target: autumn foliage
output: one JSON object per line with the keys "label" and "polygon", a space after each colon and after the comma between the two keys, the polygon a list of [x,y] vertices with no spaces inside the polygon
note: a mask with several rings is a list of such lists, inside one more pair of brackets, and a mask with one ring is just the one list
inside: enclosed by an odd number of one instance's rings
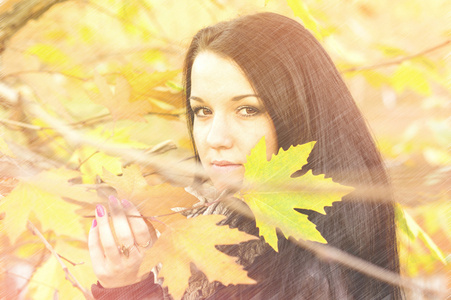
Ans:
{"label": "autumn foliage", "polygon": [[[90,285],[96,282],[88,252],[87,238],[96,203],[105,203],[109,194],[132,201],[144,217],[162,235],[150,251],[142,270],[143,274],[158,265],[165,284],[176,298],[180,298],[190,274],[190,262],[203,271],[210,281],[217,280],[225,284],[252,283],[235,259],[217,250],[214,245],[233,244],[255,238],[227,226],[216,226],[225,217],[216,215],[187,218],[189,207],[207,205],[204,200],[214,201],[218,194],[206,199],[185,190],[195,175],[204,176],[194,163],[184,115],[183,94],[180,71],[184,52],[191,37],[201,27],[242,14],[260,11],[272,11],[284,14],[301,22],[316,36],[329,52],[345,78],[358,104],[369,121],[393,181],[400,241],[399,249],[403,275],[440,291],[450,288],[451,210],[449,187],[451,156],[448,150],[451,141],[449,69],[450,30],[445,12],[451,8],[445,0],[423,1],[312,1],[270,0],[260,1],[153,1],[90,0],[86,1],[43,1],[34,11],[38,17],[8,28],[10,18],[21,18],[17,10],[24,12],[28,0],[0,1],[0,10],[5,26],[0,28],[2,45],[0,52],[0,299],[89,299]],[[326,242],[312,224],[291,208],[300,207],[324,213],[325,208],[351,190],[321,176],[306,173],[293,187],[287,178],[305,163],[313,145],[308,144],[281,151],[267,163],[263,141],[253,151],[246,166],[246,188],[234,196],[246,202],[252,210],[263,238],[277,250],[274,228],[279,227],[286,236],[309,241]],[[267,198],[261,186],[286,185],[289,190]],[[298,192],[307,186],[316,186],[325,193]],[[295,158],[299,159],[292,169],[278,170]],[[425,297],[421,292],[410,291],[412,296]],[[287,199],[282,206],[279,198]]]}

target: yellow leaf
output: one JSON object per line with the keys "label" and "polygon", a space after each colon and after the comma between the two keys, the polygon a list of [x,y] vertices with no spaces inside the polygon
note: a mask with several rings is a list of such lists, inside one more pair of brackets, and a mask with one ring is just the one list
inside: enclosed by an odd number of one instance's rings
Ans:
{"label": "yellow leaf", "polygon": [[3,221],[5,224],[5,230],[7,235],[13,243],[26,228],[26,223],[32,214],[38,219],[41,224],[43,233],[49,230],[53,231],[58,235],[66,235],[81,239],[85,239],[85,233],[79,217],[74,211],[79,207],[64,200],[63,198],[68,198],[80,201],[84,201],[97,199],[96,194],[77,186],[71,185],[68,180],[80,175],[76,172],[64,169],[56,169],[58,170],[45,171],[27,179],[23,179],[9,195],[0,201],[0,212],[5,212],[5,217]]}
{"label": "yellow leaf", "polygon": [[323,34],[322,30],[320,26],[313,16],[311,14],[307,6],[303,1],[295,0],[287,0],[287,3],[294,13],[295,16],[299,17],[306,28],[312,31],[313,34],[317,39],[322,40],[323,38]]}
{"label": "yellow leaf", "polygon": [[175,78],[179,73],[180,75],[180,70],[175,70],[159,72],[154,72],[150,73],[142,70],[137,70],[135,66],[128,65],[121,69],[121,72],[130,83],[134,90],[139,94],[144,94],[151,89],[158,87],[164,86],[166,82]]}
{"label": "yellow leaf", "polygon": [[425,246],[430,250],[431,254],[438,259],[444,264],[446,264],[446,260],[441,250],[430,237],[399,204],[395,208],[395,212],[396,220],[399,229],[408,236],[411,241],[418,239],[422,240]]}
{"label": "yellow leaf", "polygon": [[184,108],[184,98],[182,92],[174,93],[163,89],[166,85],[168,81],[173,80],[176,76],[180,74],[180,70],[176,70],[150,73],[145,71],[137,70],[136,67],[130,66],[122,68],[121,73],[129,82],[132,89],[130,103],[142,99],[147,99],[152,98],[161,102],[165,102],[167,104],[165,108],[159,110],[158,107],[153,107],[151,112],[169,112],[172,110]]}
{"label": "yellow leaf", "polygon": [[42,62],[56,68],[62,72],[72,76],[83,77],[83,73],[81,67],[74,62],[71,57],[59,49],[54,46],[46,44],[36,44],[27,49],[26,53],[29,54],[38,56]]}
{"label": "yellow leaf", "polygon": [[382,73],[378,72],[374,70],[364,70],[359,73],[363,76],[364,76],[368,83],[372,86],[376,88],[380,88],[384,85],[388,84],[390,82],[390,78]]}
{"label": "yellow leaf", "polygon": [[150,265],[155,265],[161,262],[163,267],[158,275],[164,277],[164,285],[169,286],[169,291],[175,299],[180,299],[187,285],[190,274],[190,262],[194,263],[198,269],[205,273],[209,281],[221,281],[224,285],[233,284],[251,284],[256,282],[248,277],[245,270],[235,262],[236,258],[227,255],[217,250],[214,245],[235,244],[252,239],[257,238],[235,229],[231,229],[227,226],[216,226],[215,224],[221,221],[225,217],[218,215],[207,215],[179,221],[171,224],[148,252],[147,256],[149,257]]}
{"label": "yellow leaf", "polygon": [[95,31],[90,27],[85,25],[81,25],[79,28],[79,34],[81,38],[82,41],[86,43],[92,43],[93,40],[95,36]]}
{"label": "yellow leaf", "polygon": [[45,32],[44,37],[47,39],[57,41],[63,40],[69,36],[68,32],[65,30],[59,29],[55,29],[47,32]]}
{"label": "yellow leaf", "polygon": [[[47,251],[45,246],[39,238],[30,231],[24,231],[19,237],[16,242],[17,247],[13,247],[14,253],[17,257],[26,259],[32,262],[33,260],[41,262],[43,253]],[[48,236],[55,237],[53,233],[51,234],[43,234],[45,235],[50,244],[55,244],[53,240],[49,240]]]}
{"label": "yellow leaf", "polygon": [[[84,183],[95,183],[96,176],[102,174],[104,168],[113,173],[117,174],[121,172],[122,162],[121,158],[109,155],[98,151],[95,147],[89,146],[82,146],[75,150],[70,160],[72,162],[78,165],[81,165],[80,169]],[[127,128],[108,130],[102,127],[98,127],[88,133],[88,137],[97,139],[99,143],[106,142],[113,142],[117,147],[126,149],[133,148],[144,149],[149,148],[149,145],[132,140],[130,137],[132,133],[133,127],[129,126]]]}
{"label": "yellow leaf", "polygon": [[94,147],[90,147],[86,146],[81,148],[77,150],[73,158],[77,158],[82,164],[80,170],[82,173],[83,183],[89,183],[94,184],[98,175],[102,173],[103,168],[107,168],[111,172],[117,173],[121,171],[122,162],[120,158],[111,156],[106,154],[102,152],[98,152]]}
{"label": "yellow leaf", "polygon": [[[140,56],[144,62],[151,63],[159,62],[164,60],[164,57],[160,51],[155,49],[149,49],[151,50],[143,51],[140,55]],[[132,67],[135,68],[136,70],[136,67]]]}
{"label": "yellow leaf", "polygon": [[421,94],[427,96],[431,94],[431,88],[429,83],[422,71],[414,67],[410,62],[403,62],[398,68],[391,78],[392,86],[397,92],[401,92],[408,88]]}
{"label": "yellow leaf", "polygon": [[43,62],[50,64],[59,64],[66,63],[71,60],[69,56],[57,48],[53,46],[44,44],[36,44],[27,49],[26,53],[31,54],[37,55]]}
{"label": "yellow leaf", "polygon": [[315,224],[309,221],[307,216],[297,212],[295,208],[313,210],[325,214],[324,207],[331,206],[333,202],[338,201],[353,189],[333,182],[331,178],[325,178],[325,174],[313,175],[311,170],[299,178],[291,178],[291,174],[300,169],[305,164],[315,142],[291,147],[287,150],[279,149],[278,155],[273,155],[269,162],[266,158],[265,138],[262,138],[252,151],[245,164],[245,174],[246,188],[242,191],[244,200],[249,206],[255,216],[257,227],[267,243],[278,252],[278,239],[276,233],[276,228],[280,228],[286,237],[292,236],[296,239],[305,239],[323,243],[327,243],[317,229]]}
{"label": "yellow leaf", "polygon": [[394,46],[379,44],[381,45],[377,45],[376,48],[383,52],[384,55],[388,57],[394,57],[401,56],[401,55],[405,56],[407,55],[406,51],[397,47],[392,47]]}
{"label": "yellow leaf", "polygon": [[0,153],[6,155],[10,157],[15,157],[14,153],[10,150],[6,142],[0,137]]}

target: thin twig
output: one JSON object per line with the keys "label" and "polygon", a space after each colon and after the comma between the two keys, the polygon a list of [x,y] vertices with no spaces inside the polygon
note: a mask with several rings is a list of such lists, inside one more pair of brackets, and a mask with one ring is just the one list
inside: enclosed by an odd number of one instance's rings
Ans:
{"label": "thin twig", "polygon": [[[159,222],[158,218],[169,216],[180,213],[189,211],[195,209],[201,208],[203,206],[207,206],[211,204],[212,203],[208,203],[208,205],[206,204],[200,205],[196,207],[192,208],[186,208],[182,210],[177,210],[179,211],[163,214],[154,216],[134,215],[126,215],[126,217],[131,218],[140,218],[145,219],[149,221],[157,221]],[[93,215],[84,215],[83,218],[94,218],[97,216]],[[111,217],[111,215],[109,212],[106,216]]]}
{"label": "thin twig", "polygon": [[71,264],[72,266],[83,265],[84,263],[85,262],[80,262],[78,263],[74,262],[63,256],[59,254],[58,255],[59,257],[64,260]]}
{"label": "thin twig", "polygon": [[95,151],[86,158],[84,160],[80,161],[78,165],[75,169],[78,170],[80,170],[83,164],[84,164],[89,160],[95,155],[99,153],[99,151],[95,150],[97,151]]}
{"label": "thin twig", "polygon": [[393,65],[397,65],[405,61],[413,59],[426,54],[434,51],[446,46],[451,43],[451,39],[446,41],[440,44],[427,49],[416,54],[411,55],[402,57],[395,60],[368,66],[356,67],[349,68],[341,71],[343,73],[353,72],[367,70],[375,69],[379,68]]}
{"label": "thin twig", "polygon": [[44,73],[52,75],[60,75],[77,80],[85,82],[91,79],[81,77],[56,71],[46,70],[22,70],[24,71],[20,71],[6,74],[0,76],[0,79],[5,79],[11,77],[16,77],[22,75],[32,74],[37,73],[39,74]]}
{"label": "thin twig", "polygon": [[44,127],[30,124],[12,120],[0,118],[0,123],[19,127],[29,129],[35,130],[39,130],[50,129]]}
{"label": "thin twig", "polygon": [[68,269],[67,267],[62,261],[59,255],[45,238],[42,234],[34,225],[31,221],[27,222],[28,227],[32,232],[34,234],[38,236],[45,245],[46,247],[53,255],[57,260],[65,273],[65,277],[73,286],[77,288],[82,292],[86,299],[90,300],[94,300],[93,296],[81,285]]}
{"label": "thin twig", "polygon": [[76,126],[81,126],[92,125],[98,122],[107,121],[112,118],[110,113],[106,113],[98,116],[91,117],[87,119],[80,121],[75,122],[68,124],[75,127]]}
{"label": "thin twig", "polygon": [[[67,124],[68,126],[75,127],[82,127],[92,125],[99,122],[109,121],[113,120],[110,114],[104,114],[106,115],[96,116],[88,119]],[[6,119],[0,118],[0,123],[38,131],[54,129],[51,127],[40,126],[22,122]],[[185,113],[171,113],[153,112],[149,112],[145,115],[167,116],[174,117],[180,117]]]}

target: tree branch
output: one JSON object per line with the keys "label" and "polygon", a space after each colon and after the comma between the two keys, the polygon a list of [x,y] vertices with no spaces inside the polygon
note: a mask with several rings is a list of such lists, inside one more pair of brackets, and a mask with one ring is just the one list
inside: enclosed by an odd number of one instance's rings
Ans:
{"label": "tree branch", "polygon": [[29,129],[34,130],[40,130],[49,129],[51,128],[46,128],[41,126],[35,125],[30,124],[16,121],[7,119],[0,118],[0,124],[8,125],[17,127]]}
{"label": "tree branch", "polygon": [[57,260],[65,273],[65,277],[73,286],[77,288],[82,292],[86,299],[90,300],[94,300],[93,296],[81,285],[68,269],[66,265],[64,264],[59,255],[45,238],[41,233],[34,225],[31,221],[28,221],[27,225],[30,230],[31,230],[33,234],[37,235],[45,245],[46,247],[53,255]]}
{"label": "tree branch", "polygon": [[364,66],[360,67],[358,66],[346,69],[341,71],[341,73],[346,73],[359,71],[375,69],[379,68],[393,65],[397,65],[405,61],[413,59],[429,53],[437,50],[441,48],[445,47],[451,43],[451,39],[446,41],[440,44],[427,49],[420,52],[419,53],[407,56],[401,57],[392,61],[385,62],[368,66]]}
{"label": "tree branch", "polygon": [[200,178],[207,178],[205,172],[199,167],[193,164],[191,168],[188,168],[179,166],[172,161],[161,157],[156,157],[152,154],[148,154],[143,151],[134,149],[125,149],[113,143],[109,143],[105,141],[101,142],[97,139],[92,138],[81,132],[70,127],[60,120],[50,115],[37,104],[27,100],[24,104],[24,108],[34,115],[46,122],[57,132],[64,137],[67,142],[75,146],[80,145],[89,145],[112,156],[117,156],[125,158],[129,162],[135,162],[144,166],[149,166],[159,174],[172,183],[179,186],[189,186],[196,175]]}
{"label": "tree branch", "polygon": [[[321,244],[307,240],[290,238],[289,240],[301,248],[309,250],[313,253],[320,259],[324,261],[328,261],[337,263],[364,274],[377,279],[383,282],[416,292],[420,291],[424,295],[427,297],[437,297],[441,298],[445,292],[445,289],[442,290],[437,288],[429,287],[424,286],[417,282],[413,279],[401,276],[401,275],[383,268],[356,256],[350,254],[340,249],[327,244]],[[234,209],[238,211],[242,214],[250,218],[254,218],[252,212],[244,209],[240,206],[234,206]],[[231,194],[224,193],[216,202],[231,196]],[[273,224],[269,218],[261,220],[261,221],[267,224]]]}
{"label": "tree branch", "polygon": [[351,255],[344,251],[326,244],[325,245],[305,240],[299,240],[289,239],[294,243],[300,247],[311,251],[319,258],[323,260],[335,262],[366,275],[387,283],[394,285],[413,291],[420,291],[424,296],[430,295],[438,296],[442,294],[441,291],[435,288],[423,286],[413,280],[413,279],[400,276],[400,275],[371,263],[358,257]]}
{"label": "tree branch", "polygon": [[61,72],[49,70],[22,70],[24,71],[19,71],[11,73],[5,74],[0,74],[0,79],[4,79],[12,77],[19,77],[20,75],[35,74],[41,74],[58,75],[65,76],[65,77],[84,82],[85,82],[92,79],[90,78],[85,78],[77,76],[70,74],[68,74]]}
{"label": "tree branch", "polygon": [[27,24],[29,20],[38,18],[42,15],[54,5],[63,2],[67,0],[23,0],[16,3],[13,8],[7,11],[0,15],[0,54],[2,53],[8,40],[18,31]]}

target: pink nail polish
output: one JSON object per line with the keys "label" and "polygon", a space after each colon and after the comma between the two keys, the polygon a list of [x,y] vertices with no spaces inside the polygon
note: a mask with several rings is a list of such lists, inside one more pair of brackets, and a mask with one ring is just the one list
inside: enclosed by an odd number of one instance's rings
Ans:
{"label": "pink nail polish", "polygon": [[121,202],[124,208],[129,208],[130,206],[130,202],[125,199],[121,200]]}
{"label": "pink nail polish", "polygon": [[118,204],[118,200],[114,195],[110,195],[109,197],[109,201],[111,205],[116,205]]}
{"label": "pink nail polish", "polygon": [[102,205],[98,204],[96,207],[96,212],[99,217],[103,217],[105,215],[105,211]]}
{"label": "pink nail polish", "polygon": [[92,223],[92,227],[90,228],[95,228],[97,225],[97,221],[95,218]]}

